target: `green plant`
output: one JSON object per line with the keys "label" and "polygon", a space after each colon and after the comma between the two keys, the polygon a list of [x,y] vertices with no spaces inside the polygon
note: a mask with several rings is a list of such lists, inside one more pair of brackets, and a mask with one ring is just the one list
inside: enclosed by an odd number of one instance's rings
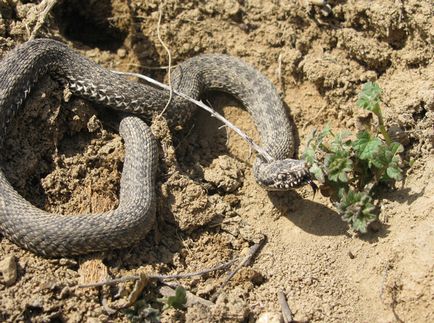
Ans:
{"label": "green plant", "polygon": [[[130,322],[147,322],[151,323],[156,322],[160,322],[160,311],[157,309],[152,307],[148,302],[143,299],[139,299],[131,306],[123,310],[123,312],[126,316]],[[163,304],[161,312],[169,308],[184,309],[187,299],[186,290],[182,286],[178,286],[175,290],[175,295],[156,299],[158,300],[156,301]]]}
{"label": "green plant", "polygon": [[143,299],[140,299],[135,302],[133,306],[123,310],[123,312],[126,316],[129,321],[133,323],[145,322],[154,323],[160,322],[160,311],[154,308]]}
{"label": "green plant", "polygon": [[374,189],[381,183],[393,183],[402,179],[402,161],[400,155],[404,147],[399,143],[393,142],[386,129],[381,110],[381,89],[376,83],[366,82],[363,86],[357,102],[358,106],[371,112],[375,115],[378,121],[377,127],[370,126],[365,130],[359,131],[356,135],[346,130],[334,133],[328,125],[320,132],[314,131],[309,139],[304,153],[304,157],[314,178],[322,184],[322,192],[331,198],[343,219],[348,222],[354,230],[365,233],[369,224],[378,218],[374,202],[375,198]]}
{"label": "green plant", "polygon": [[178,309],[183,309],[187,301],[187,299],[186,290],[181,286],[177,286],[175,290],[175,294],[174,296],[170,296],[158,299],[161,303],[165,303],[164,304],[163,310],[172,307]]}

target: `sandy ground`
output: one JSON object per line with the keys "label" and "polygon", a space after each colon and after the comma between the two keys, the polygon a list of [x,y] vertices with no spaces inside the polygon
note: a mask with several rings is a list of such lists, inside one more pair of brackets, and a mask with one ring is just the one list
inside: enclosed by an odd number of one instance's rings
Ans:
{"label": "sandy ground", "polygon": [[[330,123],[334,129],[355,129],[366,115],[354,105],[362,84],[368,80],[377,81],[384,90],[384,111],[388,125],[400,130],[407,157],[415,161],[404,183],[395,190],[381,191],[381,224],[364,236],[353,235],[327,199],[304,188],[290,193],[268,193],[255,183],[251,169],[254,159],[245,143],[235,135],[221,128],[218,122],[201,112],[188,124],[169,132],[162,123],[153,126],[160,143],[161,161],[156,187],[159,197],[157,222],[152,232],[139,244],[129,249],[70,259],[44,259],[21,249],[0,236],[0,262],[13,255],[17,266],[17,277],[7,284],[5,271],[0,276],[0,321],[71,322],[129,321],[123,310],[111,315],[107,307],[125,300],[133,283],[98,289],[77,289],[78,283],[147,272],[164,274],[189,272],[209,268],[244,254],[262,235],[268,239],[250,266],[242,269],[222,291],[213,305],[194,304],[183,310],[163,309],[158,301],[160,284],[150,282],[141,296],[143,307],[135,312],[151,320],[153,309],[158,309],[161,321],[212,322],[218,321],[251,322],[266,314],[280,313],[277,291],[283,290],[296,321],[359,322],[434,322],[434,189],[433,124],[434,102],[434,20],[432,0],[384,1],[328,1],[333,12],[328,16],[307,1],[249,1],[213,0],[205,2],[168,0],[164,9],[160,32],[170,49],[174,64],[199,53],[210,52],[225,53],[240,57],[260,70],[277,85],[297,127],[301,148],[311,130]],[[33,204],[48,211],[72,214],[103,211],[116,207],[123,159],[122,139],[100,120],[100,108],[74,96],[69,97],[58,83],[46,76],[35,88],[11,128],[1,154],[2,167],[15,188]],[[167,65],[167,56],[157,37],[158,1],[104,1],[63,1],[56,6],[37,36],[59,39],[107,68],[140,72],[162,80],[166,71],[149,68]],[[2,54],[30,38],[42,10],[37,1],[0,0],[0,50]],[[257,133],[249,115],[229,96],[214,94],[208,98],[211,104],[258,141]],[[226,272],[216,272],[202,276],[178,281],[189,291],[209,300],[226,278]]]}

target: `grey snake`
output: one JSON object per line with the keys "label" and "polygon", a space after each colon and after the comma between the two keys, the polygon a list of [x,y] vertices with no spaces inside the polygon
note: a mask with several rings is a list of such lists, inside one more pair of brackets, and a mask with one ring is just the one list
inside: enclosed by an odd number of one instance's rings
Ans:
{"label": "grey snake", "polygon": [[[87,214],[72,216],[48,213],[35,207],[16,192],[0,168],[0,231],[7,239],[28,250],[47,257],[69,256],[130,246],[142,239],[152,227],[155,219],[156,207],[155,182],[158,154],[155,141],[147,125],[142,119],[149,121],[153,113],[163,110],[170,93],[145,84],[131,81],[102,67],[74,51],[61,42],[47,39],[37,39],[18,46],[7,54],[0,62],[0,146],[2,146],[10,123],[33,87],[43,75],[48,74],[69,87],[73,94],[104,106],[130,113],[120,121],[119,132],[125,143],[125,157],[120,186],[120,197],[117,209],[100,214]],[[175,89],[197,99],[210,90],[224,91],[236,97],[250,113],[260,133],[262,147],[275,159],[271,163],[257,156],[253,170],[257,182],[268,190],[286,190],[312,182],[303,161],[292,159],[294,147],[293,131],[285,109],[273,84],[257,70],[237,58],[220,54],[202,54],[184,61],[172,72],[172,84]],[[165,114],[171,124],[182,124],[193,114],[195,107],[179,96],[175,96]]]}

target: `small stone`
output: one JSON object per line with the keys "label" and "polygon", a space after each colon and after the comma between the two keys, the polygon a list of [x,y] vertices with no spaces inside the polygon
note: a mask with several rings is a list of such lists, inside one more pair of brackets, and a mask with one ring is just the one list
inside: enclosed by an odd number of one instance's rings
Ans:
{"label": "small stone", "polygon": [[121,58],[125,58],[127,54],[127,51],[123,48],[121,48],[117,50],[117,55]]}
{"label": "small stone", "polygon": [[280,314],[279,313],[271,312],[264,312],[266,313],[262,313],[256,321],[256,323],[280,323],[282,322],[282,318]]}
{"label": "small stone", "polygon": [[93,115],[89,120],[87,124],[87,129],[92,133],[102,128],[102,126],[101,122],[97,119],[96,115]]}
{"label": "small stone", "polygon": [[13,256],[8,256],[3,259],[0,263],[0,278],[1,278],[0,282],[6,285],[6,286],[10,286],[16,282],[17,276],[17,265],[15,256],[11,255]]}
{"label": "small stone", "polygon": [[69,268],[73,268],[78,267],[78,262],[75,260],[67,258],[60,258],[58,261],[59,265],[68,267]]}
{"label": "small stone", "polygon": [[322,6],[326,5],[326,1],[324,0],[309,0],[309,2],[313,5],[317,6],[321,6],[322,8]]}

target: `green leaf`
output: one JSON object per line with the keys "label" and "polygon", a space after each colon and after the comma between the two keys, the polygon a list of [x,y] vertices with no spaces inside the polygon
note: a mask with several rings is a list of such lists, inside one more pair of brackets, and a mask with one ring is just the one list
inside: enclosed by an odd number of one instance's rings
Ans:
{"label": "green leaf", "polygon": [[409,163],[408,164],[410,168],[414,168],[413,167],[416,161],[416,159],[410,158]]}
{"label": "green leaf", "polygon": [[367,82],[362,86],[362,90],[359,96],[357,103],[358,106],[374,113],[377,115],[381,113],[380,109],[381,95],[382,91],[378,84],[371,82]]}
{"label": "green leaf", "polygon": [[329,125],[326,125],[324,129],[320,132],[318,133],[318,129],[314,129],[308,139],[307,143],[307,147],[309,147],[316,151],[326,137],[331,134],[331,129]]}
{"label": "green leaf", "polygon": [[309,168],[310,173],[314,175],[314,178],[324,184],[325,180],[324,174],[322,170],[318,165],[319,164],[314,164]]}
{"label": "green leaf", "polygon": [[342,150],[349,151],[351,148],[349,137],[353,134],[349,131],[345,130],[341,132],[340,132],[336,135],[335,135],[333,140],[331,143],[331,150],[332,152],[336,152]]}
{"label": "green leaf", "polygon": [[399,167],[393,167],[391,166],[386,169],[386,173],[388,177],[397,181],[403,180],[402,179],[402,174],[401,169],[397,168]]}
{"label": "green leaf", "polygon": [[331,128],[329,124],[328,123],[320,133],[318,136],[318,142],[321,143],[324,139],[325,138],[331,134]]}
{"label": "green leaf", "polygon": [[381,180],[387,180],[391,179],[396,180],[402,180],[402,170],[400,166],[401,159],[399,153],[403,151],[403,147],[400,143],[393,142],[388,146],[384,144],[380,148],[374,159],[372,159],[372,162],[376,168],[384,171],[381,176]]}
{"label": "green leaf", "polygon": [[404,150],[404,146],[403,148],[402,144],[396,142],[392,142],[389,146],[390,151],[393,152],[394,155],[400,153],[402,153]]}
{"label": "green leaf", "polygon": [[163,299],[163,302],[167,304],[165,305],[168,307],[172,307],[178,309],[182,309],[186,303],[187,302],[186,291],[182,286],[177,286],[175,290],[175,296],[170,296],[166,298]]}
{"label": "green leaf", "polygon": [[148,322],[152,323],[160,322],[160,313],[158,309],[152,308],[144,299],[138,299],[132,307],[127,308],[122,311],[126,316],[130,322],[136,323],[141,322]]}
{"label": "green leaf", "polygon": [[316,159],[316,155],[315,150],[311,147],[307,147],[305,150],[302,158],[306,161],[308,165],[312,165],[314,164]]}
{"label": "green leaf", "polygon": [[360,158],[364,160],[368,160],[373,159],[375,155],[378,151],[380,147],[382,144],[381,140],[378,138],[371,138],[366,144],[364,147],[364,148],[360,155]]}
{"label": "green leaf", "polygon": [[369,167],[372,163],[377,169],[384,169],[388,165],[390,160],[389,159],[387,156],[388,155],[387,151],[387,147],[386,145],[382,145],[378,147],[378,150],[375,156],[372,156],[374,157],[370,159]]}
{"label": "green leaf", "polygon": [[338,182],[342,182],[344,183],[348,182],[348,178],[347,173],[352,170],[352,162],[349,158],[347,153],[344,151],[339,151],[333,154],[327,154],[325,158],[324,163],[326,167],[328,177],[330,181]]}
{"label": "green leaf", "polygon": [[377,219],[377,215],[373,213],[375,209],[374,205],[370,202],[366,202],[363,204],[358,204],[357,207],[362,208],[362,213],[357,216],[353,216],[353,219],[351,225],[353,230],[363,233],[367,233],[367,228],[369,224]]}
{"label": "green leaf", "polygon": [[353,143],[353,147],[358,157],[363,160],[373,161],[380,148],[383,143],[378,137],[372,137],[370,133],[366,131],[362,131],[357,134],[357,139]]}
{"label": "green leaf", "polygon": [[351,226],[354,230],[362,233],[366,233],[368,224],[372,222],[377,219],[377,215],[374,213],[375,207],[372,202],[372,198],[367,193],[350,190],[345,192],[341,192],[340,197],[340,201],[336,205],[338,211],[341,215],[343,220],[349,222]]}

